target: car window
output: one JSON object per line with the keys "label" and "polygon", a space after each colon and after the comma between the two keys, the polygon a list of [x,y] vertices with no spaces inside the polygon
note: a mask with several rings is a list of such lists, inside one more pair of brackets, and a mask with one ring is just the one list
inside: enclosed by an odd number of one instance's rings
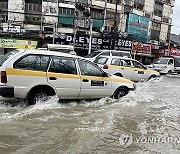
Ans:
{"label": "car window", "polygon": [[111,56],[110,55],[110,51],[105,51],[100,54],[101,55]]}
{"label": "car window", "polygon": [[42,71],[46,71],[47,69],[48,63],[50,58],[48,57],[50,56],[38,55],[27,55],[23,57],[18,60],[14,63],[14,68],[21,69],[29,70]]}
{"label": "car window", "polygon": [[118,51],[120,52],[112,52],[112,56],[117,56],[122,57],[131,58],[131,57],[130,53],[126,52],[122,52]]}
{"label": "car window", "polygon": [[159,58],[153,62],[155,63],[153,64],[167,64],[167,63],[169,59],[165,58]]}
{"label": "car window", "polygon": [[0,57],[0,65],[1,67],[3,63],[10,57],[16,53],[20,51],[16,50],[12,50],[14,51],[9,52],[6,54]]}
{"label": "car window", "polygon": [[96,56],[102,51],[96,51],[92,52],[92,53],[87,55],[87,56],[84,57],[87,58],[91,58]]}
{"label": "car window", "polygon": [[106,63],[108,59],[107,57],[100,57],[98,56],[94,61],[95,63],[103,65],[106,64]]}
{"label": "car window", "polygon": [[123,65],[122,63],[122,65],[126,67],[132,67],[131,61],[129,60],[122,60]]}
{"label": "car window", "polygon": [[103,76],[103,71],[95,65],[93,64],[83,60],[79,60],[79,65],[81,73],[81,75],[94,76],[104,77]]}
{"label": "car window", "polygon": [[116,58],[113,58],[111,62],[111,65],[121,66],[121,60]]}
{"label": "car window", "polygon": [[52,59],[50,67],[48,71],[51,72],[59,73],[70,74],[77,74],[76,64],[75,63],[75,59],[71,58],[59,57],[52,57]]}
{"label": "car window", "polygon": [[174,66],[176,67],[180,67],[180,58],[175,58],[174,61]]}
{"label": "car window", "polygon": [[135,68],[139,68],[144,69],[145,68],[141,63],[134,61],[132,61],[133,65]]}
{"label": "car window", "polygon": [[173,59],[170,59],[168,63],[168,65],[172,65],[173,63]]}

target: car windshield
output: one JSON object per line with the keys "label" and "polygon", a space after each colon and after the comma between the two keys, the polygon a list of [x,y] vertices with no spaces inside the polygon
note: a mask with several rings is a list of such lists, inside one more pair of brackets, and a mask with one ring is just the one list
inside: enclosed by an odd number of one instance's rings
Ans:
{"label": "car windshield", "polygon": [[156,60],[155,60],[154,64],[168,64],[166,63],[170,60],[166,58],[160,58]]}
{"label": "car windshield", "polygon": [[94,57],[100,53],[102,52],[100,51],[95,51],[97,52],[92,52],[92,53],[84,57],[86,58],[90,58]]}
{"label": "car windshield", "polygon": [[18,52],[18,50],[14,50],[14,51],[9,52],[1,57],[0,58],[0,66],[4,65],[3,64],[7,59],[13,55]]}
{"label": "car windshield", "polygon": [[108,59],[107,57],[97,57],[94,61],[95,63],[103,65],[106,64],[106,63]]}

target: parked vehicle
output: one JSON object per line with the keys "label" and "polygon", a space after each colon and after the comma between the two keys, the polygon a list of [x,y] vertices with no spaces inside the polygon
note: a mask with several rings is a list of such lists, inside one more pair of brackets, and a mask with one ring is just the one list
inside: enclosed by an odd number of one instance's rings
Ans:
{"label": "parked vehicle", "polygon": [[42,47],[44,48],[38,48],[39,50],[43,50],[56,51],[60,52],[67,53],[71,54],[76,55],[76,52],[74,50],[74,46],[70,45],[66,45],[54,44],[46,44]]}
{"label": "parked vehicle", "polygon": [[131,53],[127,51],[123,51],[113,50],[97,50],[99,51],[95,51],[85,57],[86,58],[91,61],[94,61],[97,57],[102,56],[117,56],[121,57],[132,58]]}
{"label": "parked vehicle", "polygon": [[180,73],[180,57],[166,56],[164,56],[159,58],[152,64],[152,68],[157,71],[158,71],[162,74],[170,74],[174,72]]}
{"label": "parked vehicle", "polygon": [[146,68],[144,65],[137,61],[129,58],[126,58],[114,56],[100,56],[96,58],[94,62],[98,64],[100,64],[98,65],[104,69],[104,70],[110,74],[116,75],[117,76],[124,77],[130,80],[134,81],[147,80],[156,77],[160,75],[159,72]]}
{"label": "parked vehicle", "polygon": [[29,105],[36,103],[39,99],[43,101],[47,99],[49,96],[56,95],[61,99],[96,99],[104,97],[113,97],[117,99],[127,94],[130,90],[134,90],[135,85],[132,81],[116,76],[110,75],[105,72],[95,64],[81,57],[64,53],[51,51],[37,50],[29,50],[19,49],[21,50],[16,50],[1,57],[0,62],[0,96],[7,98],[19,98],[26,99]]}

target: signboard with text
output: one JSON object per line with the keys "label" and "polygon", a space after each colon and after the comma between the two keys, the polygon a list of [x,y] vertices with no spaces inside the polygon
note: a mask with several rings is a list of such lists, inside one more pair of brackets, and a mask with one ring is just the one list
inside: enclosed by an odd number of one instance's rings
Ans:
{"label": "signboard with text", "polygon": [[144,55],[149,54],[150,56],[151,52],[151,45],[149,44],[145,44],[138,42],[134,42],[132,48],[132,53],[135,54],[135,53],[138,54]]}
{"label": "signboard with text", "polygon": [[[92,50],[96,50],[105,49],[109,50],[113,49],[113,39],[109,37],[92,37]],[[77,35],[75,41],[75,48],[77,49],[88,50],[89,46],[89,36],[87,35]],[[132,41],[124,39],[125,38],[117,38],[116,47],[117,50],[120,50],[131,51],[132,47]],[[56,43],[68,45],[73,45],[73,39],[74,35],[72,34],[61,34],[55,39]]]}
{"label": "signboard with text", "polygon": [[170,51],[170,56],[180,56],[180,49],[176,48],[171,48]]}
{"label": "signboard with text", "polygon": [[37,45],[37,41],[28,40],[24,40],[10,39],[6,39],[0,38],[0,48],[14,48],[29,49],[35,49]]}

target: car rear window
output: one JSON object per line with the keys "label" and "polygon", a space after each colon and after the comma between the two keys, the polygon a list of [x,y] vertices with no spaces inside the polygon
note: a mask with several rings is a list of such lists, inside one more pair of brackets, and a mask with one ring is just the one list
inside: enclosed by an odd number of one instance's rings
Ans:
{"label": "car rear window", "polygon": [[126,52],[112,52],[112,56],[117,56],[124,57],[131,58],[131,57],[130,53]]}
{"label": "car rear window", "polygon": [[5,61],[13,55],[18,52],[18,50],[14,50],[10,52],[9,52],[1,57],[0,58],[0,66],[2,66]]}
{"label": "car rear window", "polygon": [[100,55],[110,56],[110,51],[104,51],[106,52],[102,52]]}

